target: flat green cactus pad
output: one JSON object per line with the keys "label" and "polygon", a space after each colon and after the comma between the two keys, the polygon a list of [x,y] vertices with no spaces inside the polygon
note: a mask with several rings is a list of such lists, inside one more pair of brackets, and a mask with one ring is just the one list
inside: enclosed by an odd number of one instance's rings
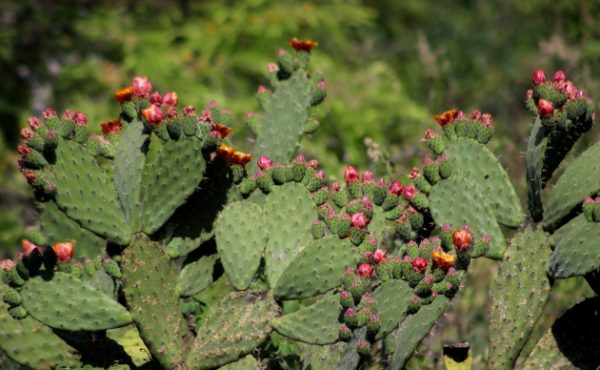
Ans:
{"label": "flat green cactus pad", "polygon": [[208,287],[213,281],[213,276],[214,266],[219,256],[216,254],[205,256],[193,262],[188,264],[182,269],[177,282],[177,290],[181,296],[186,297],[195,295]]}
{"label": "flat green cactus pad", "polygon": [[260,370],[261,368],[257,360],[251,355],[248,355],[235,362],[231,363],[219,368],[219,370]]}
{"label": "flat green cactus pad", "polygon": [[247,288],[254,276],[259,266],[265,247],[267,236],[263,229],[265,223],[263,209],[254,203],[245,201],[230,203],[221,213],[217,221],[215,233],[218,251],[226,274],[235,288],[241,290]]}
{"label": "flat green cactus pad", "polygon": [[141,338],[137,329],[133,324],[119,328],[111,329],[106,331],[106,336],[118,343],[129,356],[134,364],[139,367],[151,361],[152,359],[148,349]]}
{"label": "flat green cactus pad", "polygon": [[276,331],[285,336],[294,339],[313,344],[330,344],[338,341],[340,324],[338,321],[342,308],[340,304],[339,296],[329,294],[309,306],[304,307],[299,310],[287,315],[281,317],[275,320],[274,327]]}
{"label": "flat green cactus pad", "polygon": [[556,278],[566,278],[585,274],[600,268],[600,245],[597,240],[600,240],[600,223],[588,222],[585,218],[583,214],[581,214],[563,226],[554,233],[551,240],[554,250],[548,264],[549,274]]}
{"label": "flat green cactus pad", "polygon": [[511,183],[506,172],[493,153],[485,146],[472,139],[466,138],[458,138],[449,142],[446,154],[453,164],[453,175],[459,175],[470,181],[476,185],[493,212],[498,222],[507,226],[516,227],[523,221],[525,216],[522,210],[519,199],[514,188]]}
{"label": "flat green cactus pad", "polygon": [[263,208],[265,217],[265,234],[269,236],[267,242],[265,252],[265,268],[269,285],[274,288],[277,282],[287,267],[292,262],[303,246],[312,240],[311,227],[313,220],[317,219],[317,209],[308,192],[304,186],[298,183],[287,183],[281,186],[276,186],[268,196]]}
{"label": "flat green cactus pad", "polygon": [[562,370],[570,370],[574,368],[573,364],[564,357],[560,351],[554,337],[551,329],[549,328],[539,340],[534,348],[527,358],[523,366],[523,370],[537,370],[541,369]]}
{"label": "flat green cactus pad", "polygon": [[484,196],[479,192],[479,188],[469,181],[457,175],[455,175],[445,180],[440,182],[433,187],[429,195],[430,206],[432,215],[437,225],[449,224],[454,228],[461,228],[465,225],[468,225],[472,232],[475,240],[479,240],[482,236],[487,235],[491,238],[487,255],[489,258],[501,259],[505,249],[505,241],[502,233],[495,219],[493,211],[487,202]]}
{"label": "flat green cactus pad", "polygon": [[329,345],[316,345],[302,344],[301,347],[302,370],[347,370],[356,369],[360,360],[360,356],[356,350],[358,340],[366,338],[366,328],[361,328],[355,333],[355,337],[349,342],[340,342]]}
{"label": "flat green cactus pad", "polygon": [[157,231],[175,211],[194,191],[203,178],[206,165],[200,141],[191,137],[182,137],[178,140],[169,140],[164,142],[152,135],[142,176],[143,187],[141,197],[143,204],[143,231],[149,235]]}
{"label": "flat green cactus pad", "polygon": [[[0,300],[0,349],[9,357],[15,361],[30,368],[41,369],[51,369],[58,365],[73,367],[80,365],[79,356],[76,350],[66,343],[48,327],[29,316],[20,320],[14,319],[8,312],[8,305]],[[0,282],[0,294],[2,296],[8,287]]]}
{"label": "flat green cactus pad", "polygon": [[296,299],[314,296],[326,292],[341,284],[344,277],[345,268],[355,266],[358,257],[355,248],[346,240],[333,235],[329,235],[321,239],[312,240],[303,248],[299,252],[282,274],[273,291],[275,297],[283,299]]}
{"label": "flat green cactus pad", "polygon": [[125,246],[129,242],[131,232],[115,196],[114,183],[107,173],[90,153],[86,149],[76,142],[59,139],[59,144],[56,150],[56,162],[51,166],[55,176],[57,189],[56,201],[60,209],[85,228],[112,242]]}
{"label": "flat green cactus pad", "polygon": [[226,364],[233,361],[250,352],[266,338],[272,330],[272,323],[278,313],[279,308],[269,293],[255,293],[248,291],[232,292],[215,306],[211,307],[198,330],[198,334],[186,361],[190,368],[196,370],[207,369]]}
{"label": "flat green cactus pad", "polygon": [[546,274],[546,262],[551,254],[548,235],[541,230],[529,230],[516,234],[509,246],[500,267],[492,289],[491,296],[493,300],[491,307],[489,329],[490,349],[488,359],[488,369],[512,369],[516,359],[526,342],[535,324],[541,315],[550,294],[551,287]]}
{"label": "flat green cactus pad", "polygon": [[562,176],[558,179],[551,192],[545,205],[544,226],[546,229],[553,230],[560,226],[563,219],[588,196],[600,191],[600,165],[597,160],[600,156],[600,142],[589,148],[572,162],[568,166]]}
{"label": "flat green cactus pad", "polygon": [[414,293],[406,281],[399,280],[391,280],[384,283],[373,292],[373,295],[377,301],[377,311],[379,315],[381,325],[377,337],[380,338],[394,330],[398,325],[406,316],[409,300]]}
{"label": "flat green cactus pad", "polygon": [[56,271],[51,278],[45,275],[32,278],[27,281],[22,290],[23,305],[32,317],[50,327],[58,329],[64,329],[73,331],[82,330],[96,331],[113,328],[125,325],[131,322],[131,316],[128,311],[114,300],[110,298],[88,284],[68,274]]}
{"label": "flat green cactus pad", "polygon": [[399,326],[394,332],[390,333],[387,342],[393,345],[393,354],[390,366],[390,369],[397,370],[402,369],[404,365],[413,353],[419,344],[429,333],[434,324],[444,312],[450,300],[443,296],[438,296],[430,305],[422,306],[416,314],[408,315],[405,320],[401,322]]}

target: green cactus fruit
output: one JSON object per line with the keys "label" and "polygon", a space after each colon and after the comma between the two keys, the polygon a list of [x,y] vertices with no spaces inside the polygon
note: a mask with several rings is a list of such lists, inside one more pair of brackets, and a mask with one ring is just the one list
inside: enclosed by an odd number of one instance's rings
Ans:
{"label": "green cactus fruit", "polygon": [[588,222],[583,215],[579,215],[556,231],[551,240],[551,244],[555,247],[548,263],[549,274],[555,278],[566,278],[585,274],[596,270],[600,265],[598,258],[600,254],[597,241],[600,236],[600,223],[592,222]]}
{"label": "green cactus fruit", "polygon": [[17,290],[10,288],[6,288],[4,291],[3,297],[2,298],[4,302],[10,306],[17,306],[21,304],[22,302],[22,298],[20,294]]}
{"label": "green cactus fruit", "polygon": [[353,182],[355,183],[348,184],[346,190],[347,188],[348,193],[352,199],[356,199],[361,197],[363,194],[363,184],[358,182]]}
{"label": "green cactus fruit", "polygon": [[343,308],[354,307],[354,299],[352,295],[349,291],[343,290],[342,290],[339,295],[340,299],[340,303]]}
{"label": "green cactus fruit", "polygon": [[8,309],[8,313],[13,319],[17,320],[21,320],[25,319],[28,315],[28,313],[24,307],[22,306],[16,306]]}
{"label": "green cactus fruit", "polygon": [[492,138],[494,133],[494,129],[493,126],[488,126],[480,123],[477,128],[477,136],[476,138],[478,142],[484,145],[488,143],[491,139]]}
{"label": "green cactus fruit", "polygon": [[454,173],[468,180],[477,186],[499,223],[511,227],[517,227],[524,219],[524,214],[521,208],[520,201],[513,187],[510,182],[507,174],[491,151],[481,144],[473,140],[467,139],[457,139],[449,144],[446,154],[454,164]]}
{"label": "green cactus fruit", "polygon": [[429,209],[429,201],[426,195],[420,192],[419,191],[410,201],[410,203],[416,208],[422,211],[427,209],[428,207]]}
{"label": "green cactus fruit", "polygon": [[215,306],[210,308],[198,330],[198,334],[189,353],[186,361],[190,368],[199,370],[213,368],[233,361],[250,352],[266,338],[272,330],[272,323],[278,313],[279,308],[270,294],[266,293],[257,294],[249,291],[232,292]]}
{"label": "green cactus fruit", "polygon": [[215,227],[215,232],[217,247],[225,272],[236,289],[242,290],[248,287],[258,269],[265,246],[267,235],[264,231],[265,219],[262,207],[248,201],[240,201],[229,204],[220,214]]}
{"label": "green cactus fruit", "polygon": [[429,148],[434,154],[439,155],[443,154],[444,153],[446,144],[444,138],[440,135],[435,135],[434,137],[427,141],[427,144]]}
{"label": "green cactus fruit", "polygon": [[[161,143],[157,140],[151,140],[149,146],[145,164],[142,175],[142,182],[141,199],[144,206],[142,216],[143,231],[147,234],[153,234],[162,226],[178,207],[182,205],[195,190],[203,178],[206,167],[206,162],[198,140],[194,138],[183,138],[177,141],[172,140]],[[178,171],[172,171],[175,167]]]}
{"label": "green cactus fruit", "polygon": [[380,321],[380,328],[376,338],[381,338],[394,330],[405,317],[407,313],[407,308],[409,300],[412,295],[412,290],[408,284],[401,280],[390,280],[377,288],[373,293],[373,295],[377,302],[376,306]]}
{"label": "green cactus fruit", "polygon": [[262,370],[259,363],[252,355],[247,355],[239,360],[228,364],[219,368],[218,370]]}
{"label": "green cactus fruit", "polygon": [[344,323],[339,326],[339,339],[343,341],[348,341],[353,338],[353,333],[351,329]]}
{"label": "green cactus fruit", "polygon": [[319,239],[324,237],[324,226],[320,221],[316,220],[312,223],[311,229],[311,233],[314,239]]}
{"label": "green cactus fruit", "polygon": [[570,212],[583,201],[586,196],[592,195],[600,190],[600,169],[598,166],[597,159],[600,155],[600,142],[589,148],[572,162],[570,164],[554,186],[545,205],[544,224],[544,228],[551,230],[556,229]]}
{"label": "green cactus fruit", "polygon": [[274,184],[270,171],[266,171],[268,172],[262,172],[264,173],[258,175],[256,179],[256,184],[259,189],[265,194],[266,194],[270,193],[274,185]]}
{"label": "green cactus fruit", "polygon": [[193,296],[205,289],[213,282],[213,273],[214,267],[219,255],[215,254],[211,255],[205,256],[184,266],[179,276],[177,283],[177,290],[181,296],[186,297]]}
{"label": "green cactus fruit", "polygon": [[146,364],[152,360],[150,353],[140,336],[138,331],[135,325],[129,325],[119,328],[111,329],[106,331],[106,336],[121,346],[130,358],[134,365],[138,367],[142,367],[142,365]]}
{"label": "green cactus fruit", "polygon": [[182,341],[183,319],[179,313],[179,296],[174,288],[177,282],[177,271],[164,251],[162,245],[151,241],[145,236],[139,234],[123,252],[121,266],[123,277],[123,290],[134,321],[151,353],[164,367],[172,368],[183,360],[183,345]]}
{"label": "green cactus fruit", "polygon": [[123,276],[122,275],[120,268],[117,262],[111,259],[107,259],[109,260],[104,261],[104,269],[108,275],[115,279],[119,279]]}
{"label": "green cactus fruit", "polygon": [[112,299],[102,294],[92,286],[66,273],[57,272],[50,276],[39,276],[28,280],[21,291],[23,305],[30,314],[37,320],[52,328],[71,330],[102,330],[122,326],[131,322],[131,316],[127,310]]}
{"label": "green cactus fruit", "polygon": [[144,127],[143,123],[138,120],[134,120],[122,129],[119,139],[116,145],[116,157],[119,159],[113,162],[114,168],[114,172],[113,176],[118,199],[124,214],[125,218],[131,226],[133,230],[140,230],[142,221],[141,217],[142,213],[141,195],[142,191],[142,176],[144,168],[148,146],[148,140],[149,136]]}
{"label": "green cactus fruit", "polygon": [[[31,317],[26,317],[22,319],[16,319],[11,316],[8,311],[8,305],[2,302],[0,302],[0,343],[0,349],[11,359],[27,367],[38,369],[48,369],[53,368],[58,365],[69,366],[79,366],[79,356],[76,350],[66,343],[48,327]],[[4,294],[8,287],[0,282],[0,294]]]}
{"label": "green cactus fruit", "polygon": [[257,185],[256,180],[255,180],[251,178],[247,178],[243,180],[242,181],[240,185],[240,191],[244,196],[248,196],[249,195],[256,189]]}
{"label": "green cactus fruit", "polygon": [[387,212],[392,210],[398,208],[399,200],[398,196],[392,193],[388,192],[384,201],[381,205],[382,209]]}
{"label": "green cactus fruit", "polygon": [[351,226],[351,220],[346,217],[337,217],[332,225],[334,230],[336,231],[339,238],[346,238],[350,232]]}
{"label": "green cactus fruit", "polygon": [[429,183],[429,182],[423,175],[419,173],[417,176],[412,179],[413,182],[415,187],[421,192],[428,194],[431,190],[431,186],[433,185]]}
{"label": "green cactus fruit", "polygon": [[285,336],[290,338],[312,344],[330,344],[337,341],[339,333],[339,324],[338,319],[342,309],[340,305],[340,296],[329,294],[311,305],[303,307],[299,310],[287,315],[285,315],[275,320],[273,325],[276,331]]}
{"label": "green cactus fruit", "polygon": [[487,255],[488,257],[498,259],[502,257],[505,247],[505,242],[501,231],[496,221],[492,210],[483,195],[479,192],[479,188],[469,181],[458,176],[452,176],[452,177],[437,184],[433,189],[429,197],[431,211],[433,218],[438,225],[448,224],[456,229],[468,224],[476,241],[484,235],[488,235],[490,239],[489,249]]}
{"label": "green cactus fruit", "polygon": [[361,244],[364,240],[366,236],[366,230],[353,227],[350,230],[350,240],[353,245],[357,246]]}
{"label": "green cactus fruit", "polygon": [[442,296],[438,296],[431,304],[423,307],[416,313],[407,317],[394,332],[390,333],[386,342],[390,345],[386,349],[387,352],[394,352],[390,364],[390,369],[394,370],[398,370],[402,368],[406,362],[412,355],[417,346],[430,331],[433,326],[445,310],[450,300]]}
{"label": "green cactus fruit", "polygon": [[441,178],[439,172],[439,165],[437,162],[433,161],[427,157],[426,156],[426,160],[424,160],[423,167],[423,174],[424,176],[430,184],[434,185],[438,182],[439,182]]}
{"label": "green cactus fruit", "polygon": [[346,240],[341,240],[332,235],[319,239],[310,241],[305,247],[301,249],[281,275],[273,291],[274,297],[285,299],[295,299],[309,297],[323,293],[341,284],[344,279],[344,271],[347,267],[354,266],[357,261],[357,255]]}
{"label": "green cactus fruit", "polygon": [[106,172],[84,147],[72,141],[66,141],[61,139],[56,150],[56,161],[52,166],[56,179],[56,202],[61,210],[85,228],[110,241],[122,245],[128,244],[131,232],[118,204],[112,179],[108,178]]}
{"label": "green cactus fruit", "polygon": [[488,359],[488,369],[512,369],[518,355],[525,344],[535,324],[541,315],[550,293],[551,286],[546,276],[546,262],[551,252],[548,237],[542,230],[527,230],[516,235],[507,250],[492,289],[492,300],[489,328],[490,344],[490,351]]}
{"label": "green cactus fruit", "polygon": [[371,351],[371,345],[368,341],[364,340],[359,340],[357,343],[357,352],[362,356],[366,356],[370,355]]}
{"label": "green cactus fruit", "polygon": [[265,269],[269,286],[274,287],[286,268],[292,262],[303,246],[313,239],[311,233],[312,222],[317,216],[317,210],[307,190],[300,183],[287,183],[275,188],[267,198],[263,207],[265,218],[264,233],[269,236],[266,244],[264,257],[265,261]]}

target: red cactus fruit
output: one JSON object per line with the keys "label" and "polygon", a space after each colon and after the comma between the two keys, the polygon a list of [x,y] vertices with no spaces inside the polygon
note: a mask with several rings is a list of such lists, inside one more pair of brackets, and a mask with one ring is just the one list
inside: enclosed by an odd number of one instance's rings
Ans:
{"label": "red cactus fruit", "polygon": [[538,103],[538,113],[540,117],[540,118],[544,118],[551,117],[554,113],[554,108],[551,102],[547,100],[543,99],[540,99]]}
{"label": "red cactus fruit", "polygon": [[533,73],[531,81],[532,81],[533,85],[538,86],[542,84],[546,81],[546,75],[544,71],[540,69],[538,69],[533,72]]}
{"label": "red cactus fruit", "polygon": [[424,258],[420,257],[418,257],[413,260],[412,261],[411,263],[413,270],[420,272],[422,272],[426,269],[428,265],[428,261]]}

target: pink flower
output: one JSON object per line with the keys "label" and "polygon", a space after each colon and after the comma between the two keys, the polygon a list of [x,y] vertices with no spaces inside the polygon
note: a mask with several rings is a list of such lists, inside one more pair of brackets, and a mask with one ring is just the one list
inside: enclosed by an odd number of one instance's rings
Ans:
{"label": "pink flower", "polygon": [[438,135],[431,129],[427,129],[425,132],[425,138],[421,141],[429,141],[435,138]]}
{"label": "pink flower", "polygon": [[81,126],[86,126],[88,121],[88,120],[84,113],[80,112],[75,112],[73,119],[76,125]]}
{"label": "pink flower", "polygon": [[273,163],[271,159],[267,156],[266,155],[262,155],[257,161],[257,165],[258,165],[260,169],[264,171],[270,169]]}
{"label": "pink flower", "polygon": [[57,117],[57,114],[55,109],[53,108],[48,108],[42,112],[42,116],[47,119]]}
{"label": "pink flower", "polygon": [[355,168],[351,166],[347,166],[344,172],[344,179],[347,185],[357,182],[359,179],[359,175]]}
{"label": "pink flower", "polygon": [[554,108],[551,102],[548,101],[544,99],[540,99],[538,103],[538,113],[540,117],[540,118],[544,118],[551,117],[554,113]]}
{"label": "pink flower", "polygon": [[540,69],[538,69],[534,71],[532,77],[532,82],[535,86],[539,86],[540,85],[546,81],[546,75],[544,71]]}
{"label": "pink flower", "polygon": [[368,278],[372,276],[374,268],[369,264],[363,263],[362,265],[361,263],[357,269],[357,273],[360,277],[364,278]]}
{"label": "pink flower", "polygon": [[428,265],[428,261],[425,259],[421,257],[416,257],[411,263],[412,267],[415,271],[422,272],[426,269]]}
{"label": "pink flower", "polygon": [[183,108],[183,114],[186,116],[191,116],[195,114],[195,108],[193,106],[189,105]]}
{"label": "pink flower", "polygon": [[27,128],[23,128],[20,132],[20,135],[23,140],[30,140],[34,133],[29,127],[25,127]]}
{"label": "pink flower", "polygon": [[162,98],[162,97],[158,91],[156,91],[151,94],[149,99],[151,104],[159,105],[162,104],[163,99]]}
{"label": "pink flower", "polygon": [[36,130],[41,127],[42,123],[40,119],[37,117],[36,117],[33,116],[28,118],[28,123],[29,127],[33,130]]}
{"label": "pink flower", "polygon": [[15,268],[16,267],[16,263],[12,260],[8,259],[3,259],[5,260],[0,260],[0,270],[7,271],[9,271]]}
{"label": "pink flower", "polygon": [[377,250],[373,253],[373,262],[377,264],[381,263],[383,261],[387,258],[387,253],[383,250],[379,249],[375,249]]}
{"label": "pink flower", "polygon": [[341,190],[341,185],[337,182],[333,182],[331,185],[331,189],[333,192],[337,192]]}
{"label": "pink flower", "polygon": [[307,166],[313,169],[316,169],[318,167],[319,163],[317,160],[313,159],[309,161],[308,162]]}
{"label": "pink flower", "polygon": [[396,180],[397,181],[393,181],[389,188],[389,191],[393,194],[398,195],[398,196],[402,194],[404,189],[404,185],[400,183],[400,182]]}
{"label": "pink flower", "polygon": [[487,113],[484,113],[481,118],[481,122],[484,126],[489,127],[490,127],[493,125],[492,118],[491,114]]}
{"label": "pink flower", "polygon": [[366,217],[363,213],[359,212],[355,213],[351,216],[351,226],[354,227],[362,229],[363,228],[367,226],[368,222],[367,218]]}
{"label": "pink flower", "polygon": [[421,175],[419,168],[415,167],[413,167],[407,176],[408,178],[412,180]]}
{"label": "pink flower", "polygon": [[565,71],[559,70],[555,72],[553,76],[553,82],[558,83],[565,81],[567,78]]}
{"label": "pink flower", "polygon": [[323,80],[322,80],[318,82],[316,86],[318,86],[316,87],[323,90],[326,89],[326,82]]}
{"label": "pink flower", "polygon": [[294,161],[295,163],[299,164],[303,164],[305,163],[305,159],[304,155],[300,153],[300,154],[297,155]]}
{"label": "pink flower", "polygon": [[481,113],[479,110],[475,110],[471,112],[471,119],[476,121],[480,119],[482,114]]}
{"label": "pink flower", "polygon": [[279,71],[279,68],[277,64],[273,63],[269,63],[267,66],[267,71],[270,73],[275,73]]}
{"label": "pink flower", "polygon": [[372,172],[370,171],[365,171],[362,176],[362,182],[365,183],[373,183],[374,181],[374,176]]}
{"label": "pink flower", "polygon": [[147,98],[152,90],[152,85],[147,77],[141,77],[139,76],[134,78],[132,84],[133,94],[138,97],[143,98]]}
{"label": "pink flower", "polygon": [[164,115],[162,109],[155,105],[151,105],[151,106],[143,110],[142,109],[142,114],[145,120],[152,125],[157,125],[161,123],[164,119]]}
{"label": "pink flower", "polygon": [[319,171],[315,173],[315,176],[319,179],[323,180],[325,178],[325,174],[324,170],[319,170]]}
{"label": "pink flower", "polygon": [[409,186],[405,186],[403,190],[403,195],[405,199],[410,201],[410,200],[414,198],[414,197],[417,193],[417,191],[415,187],[411,185],[407,185]]}
{"label": "pink flower", "polygon": [[37,249],[40,253],[42,252],[42,248],[36,245],[30,241],[26,239],[23,239],[21,244],[23,255],[27,257],[28,256],[34,251]]}
{"label": "pink flower", "polygon": [[267,91],[266,87],[263,85],[259,85],[258,90],[257,88],[257,93],[259,94],[266,93]]}
{"label": "pink flower", "polygon": [[176,93],[177,92],[171,91],[166,93],[163,99],[163,104],[170,107],[176,107],[178,104],[178,97]]}

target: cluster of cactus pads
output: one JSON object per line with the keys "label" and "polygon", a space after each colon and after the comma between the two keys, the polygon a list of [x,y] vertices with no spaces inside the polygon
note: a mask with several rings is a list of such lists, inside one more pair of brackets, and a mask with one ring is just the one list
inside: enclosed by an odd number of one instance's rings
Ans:
{"label": "cluster of cactus pads", "polygon": [[[598,144],[587,150],[566,169],[544,203],[542,190],[568,151],[593,122],[592,103],[559,71],[551,83],[537,70],[526,102],[537,116],[527,152],[528,195],[531,215],[528,219],[504,169],[486,145],[493,135],[492,116],[475,111],[468,115],[455,109],[436,116],[443,133],[427,130],[424,140],[435,158],[425,156],[422,167],[410,170],[408,184],[347,166],[343,172],[344,184],[330,181],[316,160],[307,160],[298,152],[301,139],[319,127],[309,111],[326,97],[323,75],[308,70],[310,53],[317,43],[292,39],[292,51],[279,50],[276,63],[267,65],[272,91],[260,85],[256,96],[263,112],[248,114],[248,126],[256,138],[253,153],[244,153],[230,146],[232,115],[212,102],[200,112],[188,105],[180,110],[176,92],[158,93],[144,76],[114,95],[122,107],[118,119],[102,124],[102,135],[89,132],[85,114],[68,110],[60,117],[50,108],[23,129],[19,166],[40,203],[40,224],[28,229],[19,258],[0,262],[0,349],[12,360],[32,368],[70,368],[261,369],[280,361],[281,355],[267,349],[282,341],[295,346],[296,366],[303,369],[353,369],[369,363],[400,370],[455,296],[473,257],[501,259],[500,271],[493,288],[488,366],[495,369],[512,368],[545,304],[552,286],[546,272],[555,279],[585,274],[593,285],[600,265],[597,238],[600,234],[600,171],[596,171]],[[571,355],[559,352],[558,328],[547,333],[527,361],[532,369],[550,353],[559,361],[573,362]],[[575,308],[591,316],[596,301]],[[581,316],[568,314],[559,327],[568,329],[568,319],[581,320]]]}

